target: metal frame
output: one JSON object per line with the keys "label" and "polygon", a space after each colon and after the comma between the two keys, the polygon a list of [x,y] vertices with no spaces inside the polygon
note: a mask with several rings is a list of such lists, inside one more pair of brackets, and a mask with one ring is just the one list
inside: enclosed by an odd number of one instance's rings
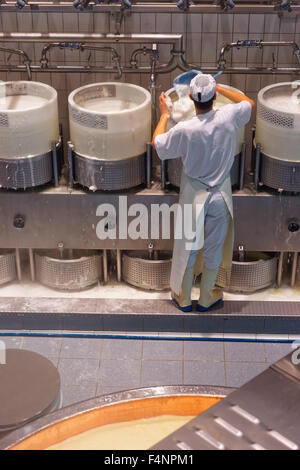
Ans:
{"label": "metal frame", "polygon": [[[21,190],[32,188],[44,185],[53,180],[54,186],[59,187],[59,169],[57,152],[61,147],[61,136],[58,142],[53,142],[51,150],[44,154],[25,157],[5,158],[0,157],[1,178],[0,176],[1,187],[8,189]],[[34,177],[33,174],[35,169],[37,174],[43,169],[43,173],[41,178],[38,182],[33,181]],[[23,184],[15,177],[7,176],[10,171],[12,175],[16,175],[20,173],[24,176],[22,178]]]}
{"label": "metal frame", "polygon": [[[266,186],[276,190],[281,193],[284,191],[289,192],[293,192],[299,195],[300,191],[300,179],[298,175],[298,184],[294,174],[300,174],[300,163],[296,161],[294,162],[290,162],[285,160],[275,159],[272,158],[262,152],[262,147],[260,143],[254,144],[253,142],[253,155],[255,155],[254,178],[254,185],[255,191],[258,191],[259,186]],[[291,181],[289,182],[285,181],[283,176],[280,181],[286,186],[279,187],[275,185],[274,180],[270,176],[270,171],[273,167],[273,174],[276,168],[275,181],[278,181],[279,175],[283,175],[281,170],[287,170],[291,177]],[[266,179],[262,176],[262,172],[264,172]]]}
{"label": "metal frame", "polygon": [[[62,243],[64,248],[85,249],[104,249],[147,250],[151,241],[155,250],[171,250],[173,246],[172,232],[173,232],[171,215],[171,239],[123,239],[118,237],[119,211],[120,196],[127,196],[127,208],[136,203],[143,203],[151,214],[151,204],[164,204],[171,206],[178,201],[178,191],[162,191],[157,183],[150,188],[134,189],[121,192],[89,192],[61,185],[57,188],[45,188],[39,191],[31,190],[23,192],[21,198],[19,192],[1,190],[0,225],[6,229],[0,231],[0,248],[18,248],[55,249]],[[300,212],[300,198],[286,194],[274,194],[261,191],[254,193],[250,188],[246,188],[233,194],[233,201],[235,221],[235,249],[242,245],[246,251],[290,252],[300,251],[300,231],[290,231],[288,227],[292,220],[296,219]],[[96,231],[97,224],[101,219],[96,216],[97,207],[102,203],[111,204],[115,207],[116,221],[116,238],[101,240],[97,238]],[[14,224],[16,214],[22,216],[25,222],[23,227],[17,228]],[[152,226],[149,222],[149,235]]]}
{"label": "metal frame", "polygon": [[[122,68],[118,67],[118,72],[127,73],[142,73],[150,74],[150,87],[155,89],[155,75],[162,73],[169,73],[178,68],[184,71],[199,67],[199,64],[193,64],[187,63],[184,57],[185,52],[183,48],[183,34],[103,34],[95,33],[91,34],[85,33],[31,33],[5,32],[0,34],[0,42],[9,43],[43,43],[51,47],[51,44],[61,43],[73,48],[75,47],[79,49],[86,44],[109,44],[113,43],[124,44],[130,43],[159,45],[160,44],[169,44],[174,46],[170,52],[171,58],[167,64],[156,66],[157,59],[155,59],[156,49],[152,49],[153,54],[150,66],[146,67],[137,67],[133,65]],[[69,72],[84,73],[115,73],[116,67],[70,66],[62,66],[46,67],[42,57],[40,66],[30,64],[10,66],[4,65],[0,67],[0,72],[58,72],[63,73]],[[201,67],[202,73],[210,73],[214,74],[221,70],[225,73],[252,74],[272,74],[276,73],[282,75],[300,73],[300,67],[276,67],[274,63],[271,67],[225,67],[224,61],[215,67]],[[252,42],[266,45],[293,46],[296,54],[300,62],[300,52],[297,44],[285,41],[270,42],[254,41]],[[224,47],[254,47],[252,45],[248,45],[249,41],[239,41],[239,46],[234,43],[228,44]],[[15,50],[19,53],[24,51]]]}
{"label": "metal frame", "polygon": [[[117,191],[132,188],[146,183],[148,189],[151,187],[151,180],[152,144],[146,144],[146,153],[139,156],[121,160],[102,160],[78,154],[74,149],[75,148],[70,140],[67,145],[68,147],[69,183],[69,188],[73,188],[74,184],[77,183],[93,191],[105,190],[106,191]],[[88,185],[89,173],[94,179],[96,171],[100,174],[105,175],[105,171],[110,177],[105,182],[97,181],[97,187],[92,189],[92,185]],[[114,181],[112,177],[115,173],[117,178],[119,174],[123,174],[123,180],[119,179],[120,185],[118,187],[118,182]],[[81,175],[79,168],[84,171]],[[128,174],[126,180],[126,171]]]}
{"label": "metal frame", "polygon": [[[138,2],[132,5],[127,13],[152,13],[156,12],[161,13],[173,13],[182,14],[183,10],[178,8],[176,3],[161,1],[152,2],[151,0],[145,0],[142,2]],[[77,11],[74,7],[72,1],[68,2],[53,2],[29,1],[22,10],[22,13],[33,12],[71,12],[76,13]],[[240,0],[232,10],[227,10],[225,14],[254,13],[261,13],[278,14],[275,3],[271,4],[265,4],[263,0],[250,3],[246,0]],[[188,13],[221,13],[225,11],[221,5],[208,0],[204,4],[196,3],[189,5]],[[106,4],[98,5],[93,1],[88,4],[86,11],[109,13],[119,13],[122,6],[121,2],[114,4]],[[4,11],[16,12],[16,4],[15,0],[6,0],[0,7]],[[296,1],[292,6],[292,11],[289,16],[296,15],[300,10],[300,5]]]}

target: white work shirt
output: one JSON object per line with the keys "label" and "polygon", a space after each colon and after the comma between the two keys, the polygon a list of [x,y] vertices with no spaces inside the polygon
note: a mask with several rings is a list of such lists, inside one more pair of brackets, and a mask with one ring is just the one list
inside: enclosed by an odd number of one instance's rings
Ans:
{"label": "white work shirt", "polygon": [[251,116],[252,106],[248,101],[243,101],[237,104],[228,104],[216,110],[212,110],[204,114],[200,114],[187,121],[180,122],[166,133],[159,135],[155,138],[155,147],[158,155],[161,160],[170,159],[181,157],[185,173],[192,178],[196,178],[206,185],[212,187],[222,183],[229,174],[233,163],[236,149],[236,131],[249,122]]}

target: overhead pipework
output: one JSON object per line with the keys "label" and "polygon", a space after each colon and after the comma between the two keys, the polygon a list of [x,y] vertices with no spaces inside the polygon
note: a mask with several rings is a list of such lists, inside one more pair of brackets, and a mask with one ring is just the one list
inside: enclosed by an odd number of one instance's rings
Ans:
{"label": "overhead pipework", "polygon": [[5,9],[11,11],[11,7],[23,8],[28,9],[34,8],[36,10],[46,12],[54,12],[58,11],[71,12],[75,9],[82,11],[91,10],[111,13],[112,12],[128,10],[129,9],[137,13],[152,13],[156,12],[171,13],[179,10],[191,13],[227,13],[232,11],[234,13],[257,13],[288,12],[299,12],[300,8],[300,4],[299,0],[271,0],[267,2],[264,0],[249,1],[241,0],[236,4],[233,0],[208,0],[205,2],[193,2],[190,0],[180,0],[164,2],[155,2],[147,1],[134,3],[129,0],[71,0],[69,2],[57,1],[44,2],[43,0],[0,0],[0,4]]}
{"label": "overhead pipework", "polygon": [[[243,48],[257,48],[261,49],[268,46],[275,47],[291,47],[300,65],[300,51],[299,47],[297,43],[292,41],[274,41],[252,40],[239,40],[239,41],[228,43],[222,46],[217,64],[218,64],[218,69],[225,71],[226,63],[225,54],[234,48],[238,49]],[[278,72],[283,71],[288,69],[286,68],[279,68],[275,65],[273,60],[273,65],[271,70]],[[296,72],[295,68],[289,68],[290,73]],[[258,66],[254,68],[259,72]]]}
{"label": "overhead pipework", "polygon": [[17,0],[15,5],[17,5],[15,6],[19,9],[22,9],[29,4],[27,2],[26,0]]}
{"label": "overhead pipework", "polygon": [[[83,44],[86,49],[88,44],[141,44],[150,45],[156,44],[159,49],[159,44],[168,44],[171,46],[170,53],[170,59],[168,63],[157,65],[158,60],[155,60],[147,66],[136,66],[133,64],[122,66],[122,72],[127,73],[152,74],[154,62],[155,64],[155,74],[170,73],[178,68],[185,71],[200,67],[200,64],[192,64],[187,62],[184,57],[185,51],[183,48],[183,34],[117,34],[55,33],[51,34],[29,33],[18,33],[14,32],[10,33],[2,32],[0,35],[0,42],[9,43],[15,42],[34,43],[43,43],[51,47],[55,43],[64,43],[69,47],[78,48]],[[300,63],[300,51],[297,43],[290,41],[241,40],[236,42],[225,44],[220,51],[219,58],[216,66],[207,66],[201,67],[202,72],[214,74],[221,70],[225,73],[250,74],[272,74],[276,73],[281,75],[300,74],[300,66],[290,67],[278,67],[274,62],[272,66],[264,66],[226,67],[226,62],[225,55],[231,48],[254,47],[261,48],[267,46],[287,46],[292,47],[295,55]],[[121,70],[120,61],[117,55],[114,53],[113,60],[116,66],[112,67],[103,66],[67,65],[45,66],[46,63],[38,65],[30,65],[31,72],[41,72],[45,71],[49,72],[102,73],[115,73],[116,67],[120,76]],[[21,72],[26,71],[26,66],[18,65],[11,66],[3,65],[0,68],[0,72]]]}
{"label": "overhead pipework", "polygon": [[0,51],[5,53],[9,54],[8,60],[8,62],[12,54],[13,55],[17,55],[22,57],[25,68],[27,73],[27,77],[30,82],[32,80],[31,65],[31,61],[29,57],[24,51],[20,49],[16,49],[6,48],[0,46]]}
{"label": "overhead pipework", "polygon": [[231,10],[235,7],[235,3],[231,0],[219,0],[217,3],[225,13],[226,12],[229,10]]}
{"label": "overhead pipework", "polygon": [[95,45],[88,44],[75,42],[60,42],[56,43],[49,43],[45,45],[42,51],[40,62],[42,69],[49,69],[49,60],[46,54],[53,48],[67,49],[78,50],[82,52],[86,50],[92,51],[103,52],[107,52],[111,53],[111,58],[113,63],[115,64],[114,71],[118,71],[114,79],[120,79],[122,76],[122,68],[120,62],[121,58],[115,49],[111,47],[102,47]]}

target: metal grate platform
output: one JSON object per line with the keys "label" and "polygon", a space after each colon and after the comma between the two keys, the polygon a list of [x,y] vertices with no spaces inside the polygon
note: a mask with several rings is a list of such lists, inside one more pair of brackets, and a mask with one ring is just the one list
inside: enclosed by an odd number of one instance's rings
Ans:
{"label": "metal grate platform", "polygon": [[154,446],[154,450],[300,450],[300,366],[292,363],[293,352],[236,391],[230,394],[224,399]]}

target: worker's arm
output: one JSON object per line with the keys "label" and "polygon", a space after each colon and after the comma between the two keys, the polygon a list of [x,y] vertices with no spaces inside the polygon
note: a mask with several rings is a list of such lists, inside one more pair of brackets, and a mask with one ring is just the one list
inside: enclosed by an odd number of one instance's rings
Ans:
{"label": "worker's arm", "polygon": [[216,89],[219,93],[232,101],[236,103],[239,103],[243,101],[248,101],[251,105],[253,110],[255,107],[255,102],[244,94],[233,90],[228,89],[223,87],[218,84],[216,84]]}
{"label": "worker's arm", "polygon": [[159,98],[159,104],[161,115],[160,119],[157,125],[153,135],[152,144],[153,148],[155,148],[155,139],[158,135],[163,134],[166,132],[166,128],[169,117],[169,113],[168,108],[166,102],[166,98],[164,93],[161,93],[160,97]]}

